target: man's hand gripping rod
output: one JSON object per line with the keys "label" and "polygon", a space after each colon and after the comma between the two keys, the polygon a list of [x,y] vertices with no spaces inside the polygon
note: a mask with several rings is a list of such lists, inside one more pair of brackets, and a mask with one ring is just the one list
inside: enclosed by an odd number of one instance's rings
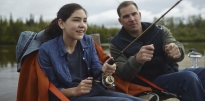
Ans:
{"label": "man's hand gripping rod", "polygon": [[[171,10],[183,0],[179,0],[176,4],[175,2],[175,5],[174,5],[166,12],[159,18],[153,23],[145,30],[137,37],[127,46],[115,57],[113,58],[115,59],[110,59],[108,62],[108,64],[113,65],[114,64],[114,60],[118,58],[121,54],[123,54],[126,49],[128,48],[136,41],[145,33],[154,25],[162,18]],[[95,75],[93,77],[94,80],[101,76],[103,72],[104,71],[101,71],[99,72]],[[114,81],[113,82],[114,84]]]}

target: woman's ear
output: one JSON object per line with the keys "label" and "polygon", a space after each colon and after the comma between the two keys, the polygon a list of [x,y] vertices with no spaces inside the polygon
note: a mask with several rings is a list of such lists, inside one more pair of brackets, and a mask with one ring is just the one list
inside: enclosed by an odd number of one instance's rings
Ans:
{"label": "woman's ear", "polygon": [[58,22],[59,27],[62,29],[64,29],[64,23],[62,19],[59,19]]}

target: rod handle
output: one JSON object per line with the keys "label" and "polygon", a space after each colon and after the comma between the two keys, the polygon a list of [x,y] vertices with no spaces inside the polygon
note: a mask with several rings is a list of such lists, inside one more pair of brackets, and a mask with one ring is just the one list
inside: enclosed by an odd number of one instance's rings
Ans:
{"label": "rod handle", "polygon": [[[97,74],[93,76],[93,78],[94,80],[101,76],[103,72],[102,70],[100,71],[97,73],[95,73]],[[114,60],[112,59],[111,59],[107,62],[109,65],[113,65],[114,64]]]}

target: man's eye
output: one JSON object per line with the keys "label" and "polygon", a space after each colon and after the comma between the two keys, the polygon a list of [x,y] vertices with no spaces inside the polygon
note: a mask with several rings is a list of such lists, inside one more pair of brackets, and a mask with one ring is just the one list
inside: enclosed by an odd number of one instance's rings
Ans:
{"label": "man's eye", "polygon": [[125,15],[127,16],[123,16],[124,19],[129,18],[129,15]]}
{"label": "man's eye", "polygon": [[133,16],[137,15],[137,13],[132,13],[132,17]]}

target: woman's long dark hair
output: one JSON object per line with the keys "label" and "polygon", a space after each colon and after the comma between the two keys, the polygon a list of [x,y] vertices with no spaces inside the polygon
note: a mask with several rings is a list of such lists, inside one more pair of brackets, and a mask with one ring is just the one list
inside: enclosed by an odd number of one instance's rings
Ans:
{"label": "woman's long dark hair", "polygon": [[45,41],[47,41],[56,37],[62,34],[62,30],[59,26],[58,24],[58,20],[61,19],[65,22],[73,13],[77,10],[83,9],[86,14],[87,14],[86,10],[80,5],[75,3],[69,3],[71,4],[67,4],[62,7],[61,8],[58,12],[57,14],[57,18],[54,19],[50,24],[51,25],[48,25],[45,29]]}

